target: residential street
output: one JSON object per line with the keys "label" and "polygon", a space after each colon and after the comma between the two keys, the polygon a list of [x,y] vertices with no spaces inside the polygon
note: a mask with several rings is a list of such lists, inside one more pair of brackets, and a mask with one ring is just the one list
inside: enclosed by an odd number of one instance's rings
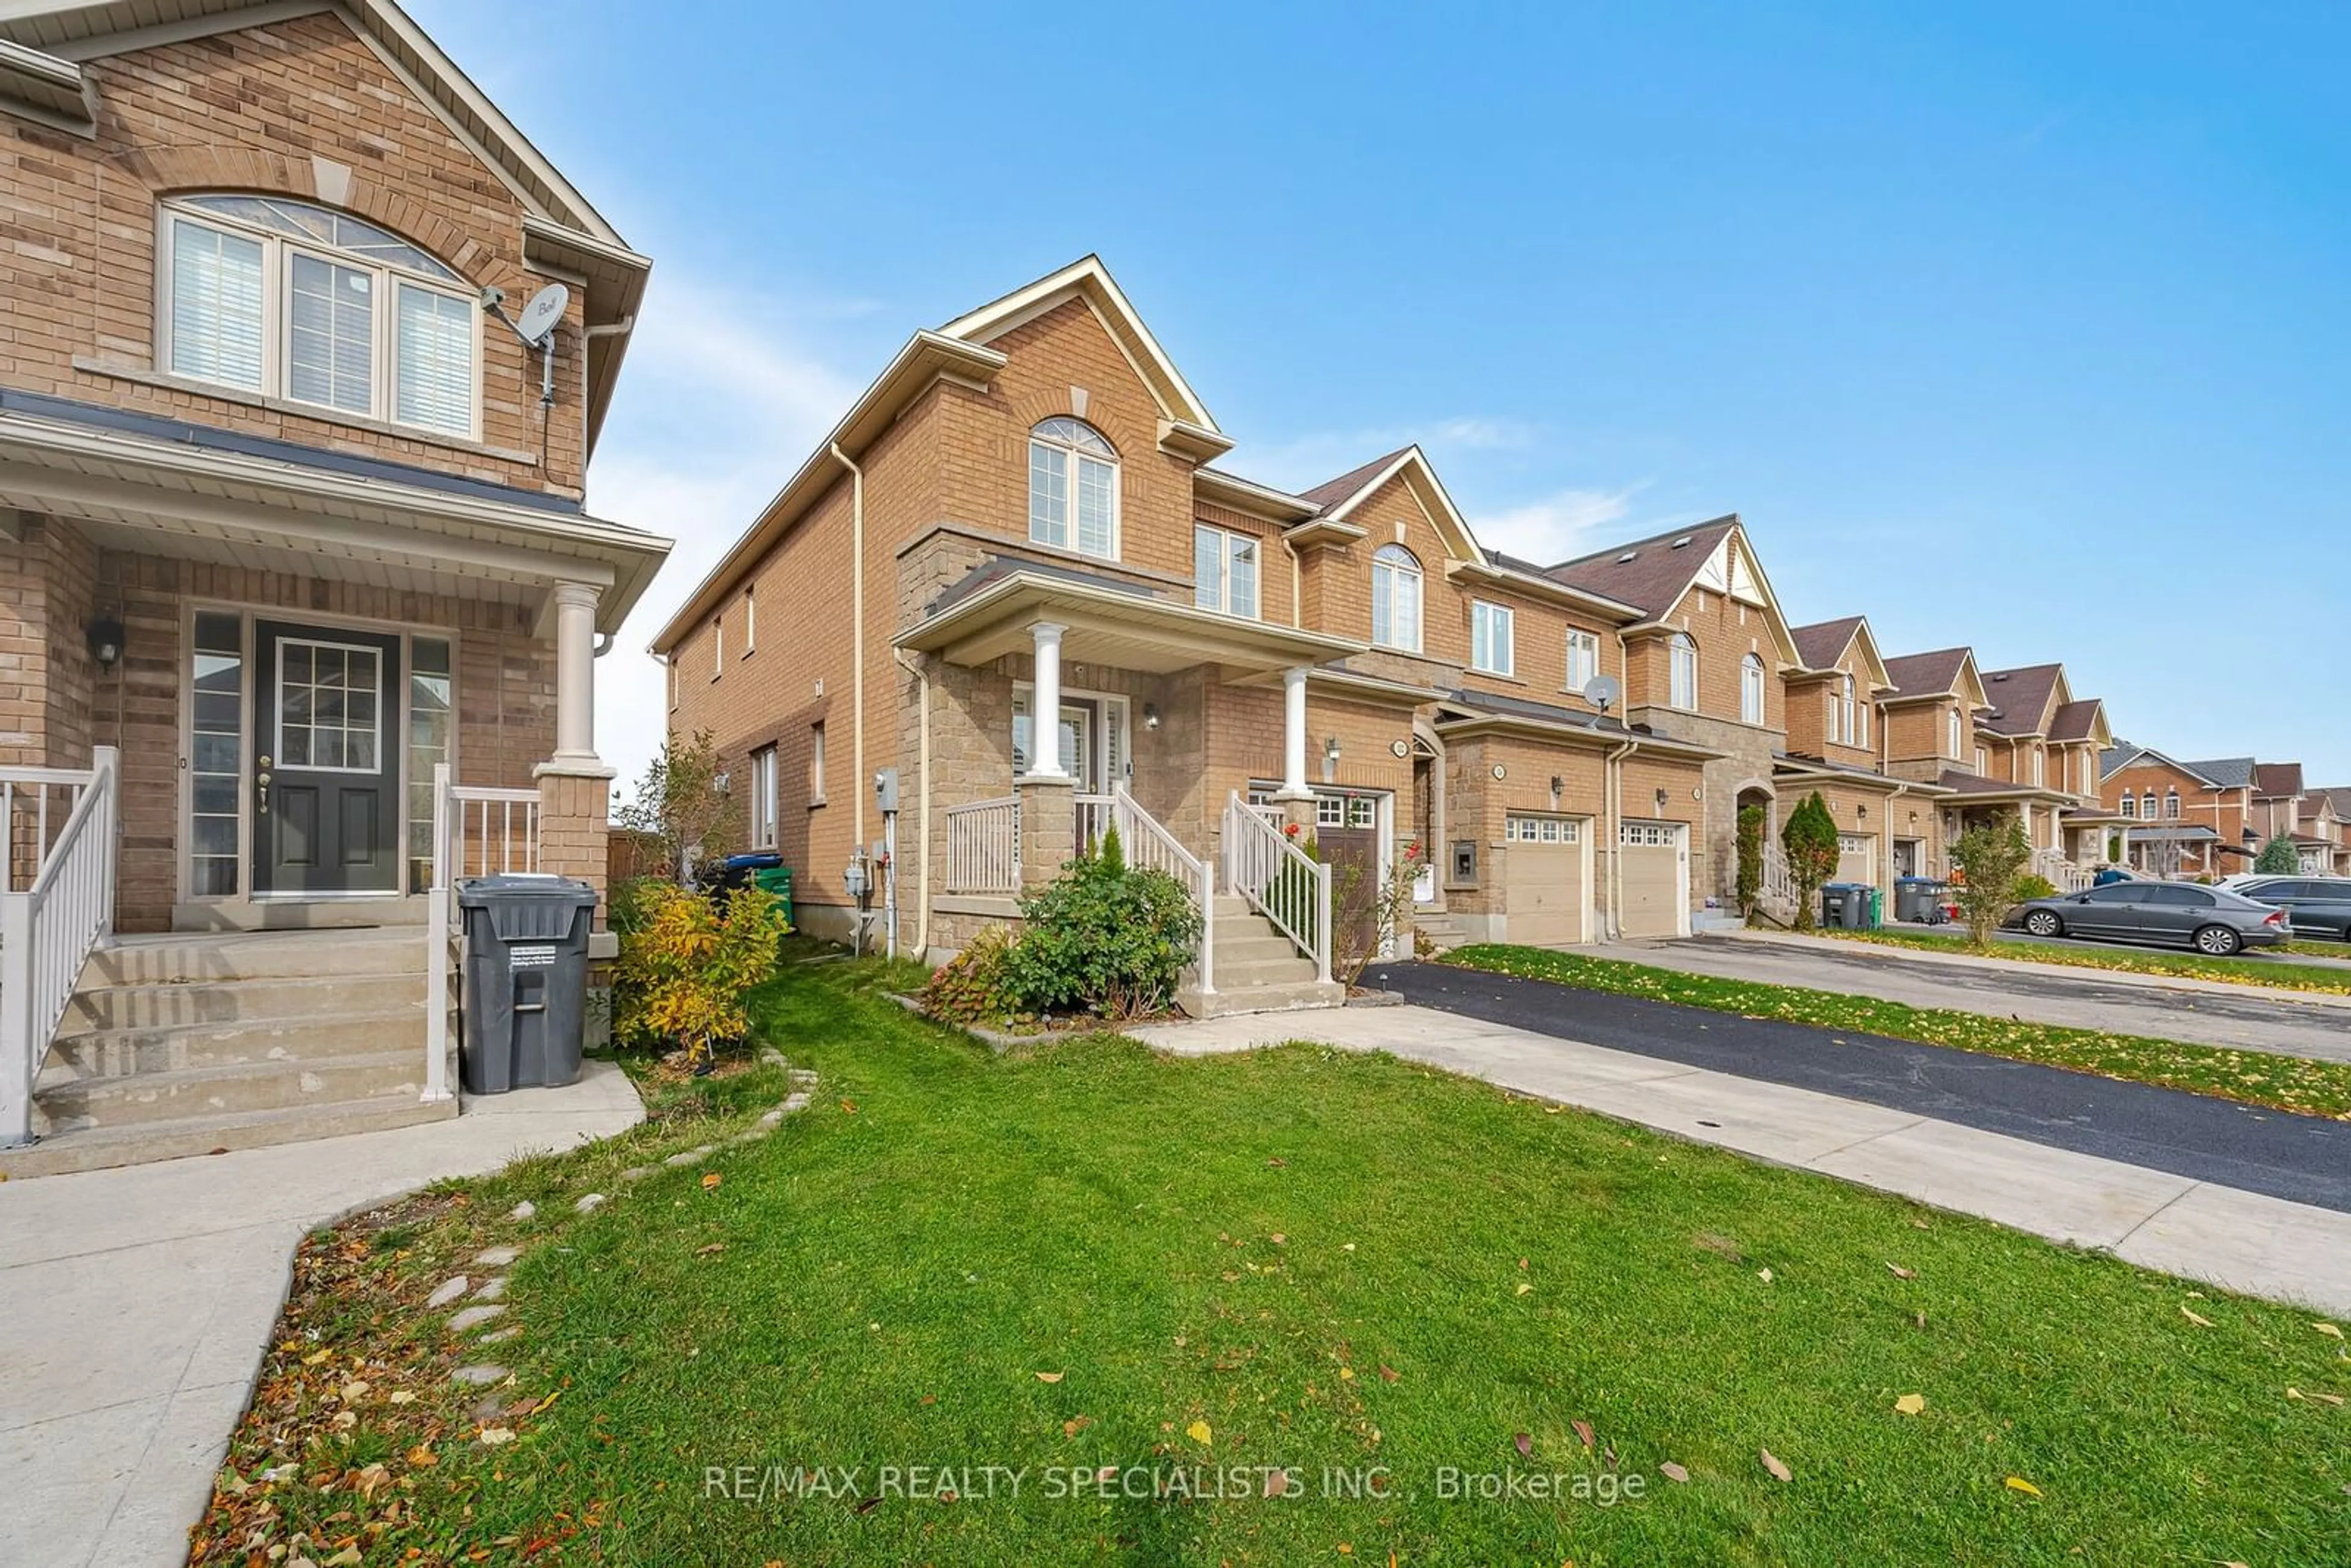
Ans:
{"label": "residential street", "polygon": [[1946,956],[1855,943],[1800,942],[1733,936],[1604,945],[1589,950],[1594,956],[1696,974],[1876,998],[1920,1008],[1942,1008],[2042,1023],[2351,1062],[2351,998],[2319,1000],[2282,989],[2199,988],[2164,982],[2163,977],[2044,965],[1985,964],[1959,954]]}
{"label": "residential street", "polygon": [[[1364,982],[1397,992],[1417,1005],[1551,1037],[1866,1103],[2082,1154],[2302,1203],[2351,1213],[2351,1124],[2241,1105],[2221,1100],[1947,1048],[1762,1019],[1434,964],[1377,966]],[[1745,944],[1674,944],[1678,946],[1746,947]]]}

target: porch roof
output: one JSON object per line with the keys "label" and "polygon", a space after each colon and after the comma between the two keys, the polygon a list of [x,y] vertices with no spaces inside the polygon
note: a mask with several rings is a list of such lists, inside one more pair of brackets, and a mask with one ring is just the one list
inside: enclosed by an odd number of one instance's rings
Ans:
{"label": "porch roof", "polygon": [[1933,797],[1949,795],[1955,791],[1941,783],[1907,779],[1855,766],[1792,753],[1779,753],[1773,758],[1774,775],[1792,780],[1832,780],[1866,789],[1881,789],[1890,795],[1897,793]]}
{"label": "porch roof", "polygon": [[1635,742],[1642,752],[1704,761],[1726,755],[1717,750],[1628,728],[1620,720],[1560,706],[1460,688],[1447,695],[1437,718],[1440,734],[1449,737],[1502,730],[1593,747],[1614,747]]}
{"label": "porch roof", "polygon": [[977,665],[1032,647],[1031,626],[1044,621],[1063,626],[1062,652],[1067,660],[1150,673],[1167,673],[1210,663],[1253,674],[1311,665],[1368,651],[1365,644],[1301,630],[1224,615],[1156,595],[1137,585],[1041,563],[998,559],[976,569],[935,601],[926,618],[897,633],[897,646],[936,653],[954,664]]}
{"label": "porch roof", "polygon": [[0,506],[73,519],[102,547],[361,582],[392,589],[538,604],[558,581],[581,582],[598,589],[597,628],[615,632],[658,570],[672,541],[589,516],[567,500],[400,464],[366,459],[38,394],[0,392]]}

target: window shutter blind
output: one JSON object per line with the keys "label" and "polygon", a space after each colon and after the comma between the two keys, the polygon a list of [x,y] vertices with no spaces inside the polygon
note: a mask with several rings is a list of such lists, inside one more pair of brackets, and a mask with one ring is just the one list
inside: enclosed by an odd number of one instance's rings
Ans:
{"label": "window shutter blind", "polygon": [[263,383],[262,246],[257,242],[182,220],[173,222],[171,361],[173,372],[259,392]]}
{"label": "window shutter blind", "polygon": [[448,296],[404,285],[399,288],[395,347],[397,421],[457,434],[469,434],[472,431],[475,327],[472,307]]}
{"label": "window shutter blind", "polygon": [[288,392],[293,398],[365,415],[372,411],[373,277],[369,273],[298,254],[292,256],[292,301],[288,366]]}

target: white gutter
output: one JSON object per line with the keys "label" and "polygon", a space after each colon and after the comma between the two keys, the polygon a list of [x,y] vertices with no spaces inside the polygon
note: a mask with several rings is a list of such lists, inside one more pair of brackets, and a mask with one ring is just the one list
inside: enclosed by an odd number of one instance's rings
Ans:
{"label": "white gutter", "polygon": [[1607,905],[1603,925],[1607,938],[1614,941],[1622,937],[1621,921],[1622,793],[1621,763],[1638,749],[1639,741],[1628,734],[1621,746],[1612,750],[1604,760],[1604,805],[1608,838]]}
{"label": "white gutter", "polygon": [[852,760],[856,777],[853,844],[862,848],[865,842],[865,800],[872,783],[866,773],[864,679],[865,653],[864,584],[865,567],[864,538],[863,471],[835,441],[828,444],[831,455],[848,469],[852,478]]}
{"label": "white gutter", "polygon": [[927,963],[927,929],[930,909],[929,877],[931,862],[931,739],[930,682],[919,661],[909,663],[904,650],[893,650],[896,661],[914,676],[918,685],[919,722],[917,805],[919,815],[916,919],[913,948],[918,962]]}

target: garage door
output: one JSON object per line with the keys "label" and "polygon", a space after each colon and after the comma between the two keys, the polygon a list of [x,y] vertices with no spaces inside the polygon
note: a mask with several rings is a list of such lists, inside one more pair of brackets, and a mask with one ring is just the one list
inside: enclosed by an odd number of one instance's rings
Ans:
{"label": "garage door", "polygon": [[1687,934],[1687,824],[1626,821],[1620,827],[1623,897],[1622,931],[1626,937],[1673,937]]}
{"label": "garage door", "polygon": [[1877,864],[1877,838],[1874,835],[1841,833],[1839,837],[1839,856],[1836,881],[1861,883],[1873,886],[1878,885]]}
{"label": "garage door", "polygon": [[1557,947],[1584,941],[1586,913],[1591,904],[1586,869],[1586,823],[1583,820],[1530,814],[1510,814],[1505,820],[1504,890],[1507,936],[1510,943]]}

